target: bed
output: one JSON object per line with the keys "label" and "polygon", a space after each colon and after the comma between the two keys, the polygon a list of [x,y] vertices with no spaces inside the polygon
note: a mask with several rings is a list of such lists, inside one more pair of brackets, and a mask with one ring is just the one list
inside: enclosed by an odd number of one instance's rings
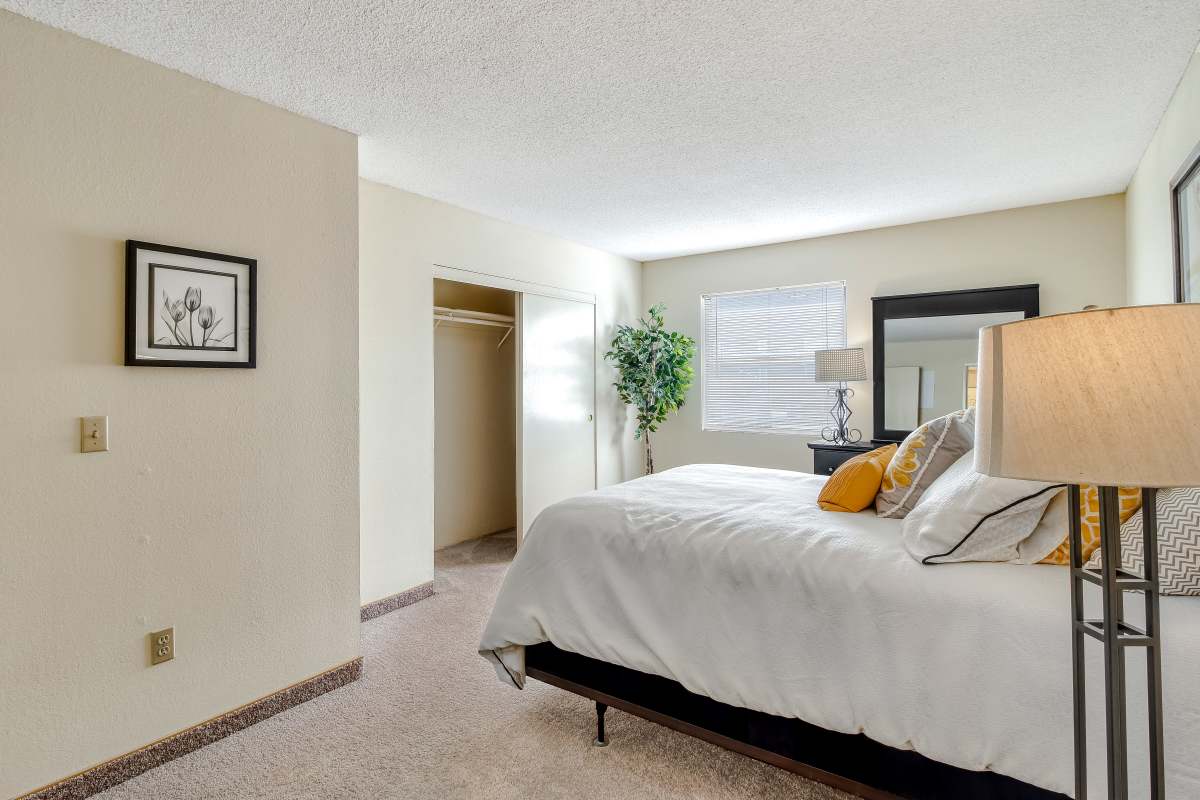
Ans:
{"label": "bed", "polygon": [[[1052,797],[1073,792],[1069,582],[1064,567],[997,564],[919,565],[902,548],[901,521],[820,511],[815,500],[825,478],[796,472],[721,465],[691,465],[592,492],[552,506],[536,519],[502,586],[479,647],[503,681],[521,688],[530,675],[869,797],[961,797],[957,780],[976,797]],[[1200,626],[1200,598],[1162,597],[1167,784],[1169,797],[1200,797]],[[1139,796],[1146,760],[1145,731],[1130,730],[1131,797]],[[1101,726],[1094,726],[1089,772],[1104,775]],[[1103,720],[1099,680],[1089,685],[1089,719]],[[1144,687],[1130,668],[1129,705],[1144,707]],[[1100,647],[1088,647],[1089,675],[1101,675]],[[930,770],[921,778],[887,776],[894,770]],[[1104,786],[1097,780],[1089,791],[1100,798]],[[789,737],[803,744],[787,753]],[[1129,616],[1140,612],[1130,597]]]}

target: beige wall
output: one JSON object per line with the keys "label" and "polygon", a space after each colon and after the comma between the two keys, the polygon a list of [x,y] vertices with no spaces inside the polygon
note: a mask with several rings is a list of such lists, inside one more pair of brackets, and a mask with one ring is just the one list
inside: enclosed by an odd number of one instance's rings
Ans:
{"label": "beige wall", "polygon": [[[359,654],[357,419],[356,141],[353,136],[16,16],[0,11],[0,262],[6,282],[0,304],[0,664],[0,798],[13,796],[143,745],[353,658]],[[252,370],[159,369],[123,367],[123,242],[129,237],[258,258],[258,369]],[[111,416],[111,453],[79,454],[79,415]],[[175,661],[149,668],[146,633],[173,624],[179,637]]]}
{"label": "beige wall", "polygon": [[433,267],[434,263],[595,294],[597,306],[597,477],[602,486],[639,475],[640,449],[632,439],[631,416],[612,391],[613,374],[601,357],[618,321],[635,321],[642,306],[639,263],[376,183],[360,181],[360,352],[362,524],[361,574],[363,603],[379,599],[432,579],[434,536],[434,351],[431,319]]}
{"label": "beige wall", "polygon": [[[516,526],[516,435],[515,412],[516,340],[502,328],[444,322],[435,330],[435,549]],[[439,306],[514,315],[516,294],[512,292],[437,279],[434,290],[434,304]]]}
{"label": "beige wall", "polygon": [[[919,422],[923,423],[960,409],[964,407],[966,367],[977,362],[977,339],[937,340],[892,342],[885,346],[885,362],[890,366],[916,366],[922,368],[923,383],[933,380],[933,397],[920,396]],[[924,374],[931,371],[934,376],[930,379]]]}
{"label": "beige wall", "polygon": [[[700,341],[700,294],[845,279],[848,287],[848,343],[870,351],[872,296],[1039,282],[1043,314],[1077,310],[1089,303],[1105,306],[1122,305],[1125,299],[1124,196],[1116,195],[778,244],[649,262],[643,266],[643,303],[666,302],[668,324]],[[732,463],[812,471],[812,457],[805,443],[815,437],[701,431],[699,355],[696,381],[685,407],[661,428],[654,441],[657,468],[700,462]],[[852,424],[869,437],[872,430],[871,382],[855,384]]]}
{"label": "beige wall", "polygon": [[1174,301],[1174,274],[1170,182],[1194,148],[1200,143],[1200,53],[1194,55],[1128,187],[1126,226],[1128,270],[1128,300],[1130,304],[1170,303]]}

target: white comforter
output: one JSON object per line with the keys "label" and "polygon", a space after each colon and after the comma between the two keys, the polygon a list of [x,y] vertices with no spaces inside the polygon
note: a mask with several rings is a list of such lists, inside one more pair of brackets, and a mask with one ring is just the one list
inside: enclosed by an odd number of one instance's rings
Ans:
{"label": "white comforter", "polygon": [[[835,731],[860,732],[893,747],[910,748],[939,761],[974,770],[990,769],[1070,796],[1073,790],[1069,590],[1063,567],[996,564],[920,565],[903,551],[900,522],[873,515],[822,512],[814,501],[825,478],[787,471],[697,464],[603,489],[551,506],[537,518],[505,579],[479,648],[505,682],[524,683],[524,646],[547,641],[562,649],[666,677],[721,702],[804,720]],[[1163,598],[1166,759],[1169,796],[1200,799],[1200,598]],[[1091,796],[1102,797],[1104,776],[1101,645],[1088,639]],[[1129,656],[1132,797],[1145,796],[1144,662],[1140,650]],[[1140,606],[1130,600],[1128,617],[1140,622]]]}

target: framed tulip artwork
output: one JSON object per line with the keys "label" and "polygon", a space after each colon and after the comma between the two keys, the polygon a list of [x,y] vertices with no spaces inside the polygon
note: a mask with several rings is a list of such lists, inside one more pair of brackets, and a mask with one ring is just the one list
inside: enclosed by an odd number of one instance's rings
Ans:
{"label": "framed tulip artwork", "polygon": [[132,366],[255,368],[256,260],[196,250],[131,240],[126,242],[126,285],[125,364]]}

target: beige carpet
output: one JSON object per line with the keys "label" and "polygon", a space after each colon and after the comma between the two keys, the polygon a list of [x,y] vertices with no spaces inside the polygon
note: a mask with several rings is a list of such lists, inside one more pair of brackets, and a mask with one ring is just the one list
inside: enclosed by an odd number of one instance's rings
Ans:
{"label": "beige carpet", "polygon": [[305,798],[485,798],[489,800],[573,798],[592,800],[748,799],[845,800],[850,796],[612,709],[607,716],[612,745],[602,749],[590,746],[595,728],[591,702],[533,680],[523,692],[499,684],[490,665],[475,653],[478,637],[515,545],[511,534],[500,534],[437,552],[436,596],[362,624],[364,671],[362,679],[98,795],[106,800]]}

